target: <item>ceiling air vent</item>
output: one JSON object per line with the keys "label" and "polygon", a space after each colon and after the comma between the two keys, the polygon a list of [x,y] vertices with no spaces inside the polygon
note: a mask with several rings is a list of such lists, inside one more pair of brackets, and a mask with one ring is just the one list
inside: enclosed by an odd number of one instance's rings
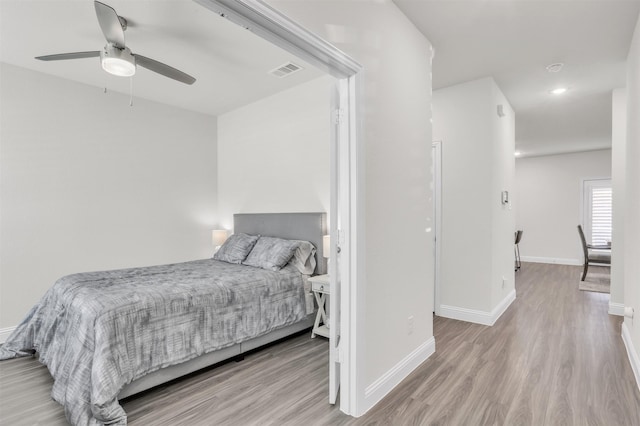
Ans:
{"label": "ceiling air vent", "polygon": [[277,77],[282,78],[289,75],[302,69],[302,67],[291,62],[282,65],[270,71],[269,73]]}

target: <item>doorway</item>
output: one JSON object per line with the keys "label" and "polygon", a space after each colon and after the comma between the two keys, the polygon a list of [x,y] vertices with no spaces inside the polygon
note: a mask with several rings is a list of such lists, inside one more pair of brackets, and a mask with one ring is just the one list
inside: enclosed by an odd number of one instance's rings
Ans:
{"label": "doorway", "polygon": [[[364,224],[364,206],[362,181],[357,179],[360,173],[357,158],[361,148],[358,144],[357,88],[361,79],[362,66],[330,44],[312,34],[262,2],[247,0],[194,0],[199,4],[323,70],[339,80],[333,108],[336,126],[333,136],[331,155],[331,188],[330,267],[332,303],[332,350],[330,350],[331,396],[337,395],[338,385],[340,389],[339,401],[340,410],[349,415],[356,411],[356,365],[362,358],[362,354],[356,350],[357,330],[355,318],[362,315],[357,309],[362,303],[355,277],[363,276],[363,263],[360,259],[358,249],[363,246],[363,234],[360,229]],[[333,323],[337,317],[341,320],[338,324]]]}

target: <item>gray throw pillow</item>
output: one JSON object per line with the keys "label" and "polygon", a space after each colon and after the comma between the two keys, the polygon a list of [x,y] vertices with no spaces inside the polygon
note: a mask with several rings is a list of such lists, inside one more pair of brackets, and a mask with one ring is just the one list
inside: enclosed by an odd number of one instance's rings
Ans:
{"label": "gray throw pillow", "polygon": [[247,257],[242,263],[245,265],[257,267],[268,270],[277,271],[287,264],[293,255],[296,249],[299,245],[299,241],[289,240],[271,237],[260,237],[259,239]]}
{"label": "gray throw pillow", "polygon": [[254,236],[242,233],[237,234],[232,234],[214,255],[213,259],[227,262],[228,263],[241,264],[250,252],[258,240],[260,236]]}

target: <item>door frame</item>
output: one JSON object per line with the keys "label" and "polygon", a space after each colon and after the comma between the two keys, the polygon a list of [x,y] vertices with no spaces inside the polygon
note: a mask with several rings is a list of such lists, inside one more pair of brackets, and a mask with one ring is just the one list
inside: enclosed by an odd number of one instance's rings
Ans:
{"label": "door frame", "polygon": [[[348,187],[348,202],[339,204],[340,232],[332,225],[330,264],[333,271],[337,264],[337,248],[340,244],[340,340],[338,354],[340,365],[340,410],[349,415],[357,415],[360,403],[358,397],[359,381],[364,376],[359,372],[364,369],[364,331],[358,328],[364,326],[364,291],[359,287],[358,277],[364,277],[364,231],[365,227],[364,204],[364,145],[361,139],[361,107],[363,66],[326,41],[307,30],[260,0],[193,0],[198,4],[265,39],[326,72],[339,80],[339,96],[347,102],[339,112],[341,123],[347,131],[337,133],[336,147],[349,154],[346,167],[338,167],[336,149],[332,149],[330,169],[335,176],[330,176]],[[336,205],[339,195],[332,188],[330,200],[332,206]]]}
{"label": "door frame", "polygon": [[442,181],[442,141],[432,141],[433,167],[433,212],[434,218],[433,223],[435,228],[434,237],[434,307],[433,312],[439,317],[441,313],[440,294],[440,272],[442,220],[441,207]]}

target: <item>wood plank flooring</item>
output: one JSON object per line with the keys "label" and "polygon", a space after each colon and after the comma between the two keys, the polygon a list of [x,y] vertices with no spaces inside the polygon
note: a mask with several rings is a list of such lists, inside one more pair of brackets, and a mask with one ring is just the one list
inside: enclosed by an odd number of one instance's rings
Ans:
{"label": "wood plank flooring", "polygon": [[[328,404],[328,346],[326,340],[302,335],[249,355],[241,363],[231,362],[122,401],[131,425],[510,425],[640,425],[640,392],[635,382],[620,335],[621,318],[607,315],[609,295],[578,291],[580,267],[525,263],[516,276],[517,299],[493,327],[489,327],[441,318],[433,319],[437,352],[373,409],[361,418],[351,418]],[[0,425],[66,425],[62,408],[49,397],[52,381],[47,370],[34,359],[24,358],[0,362]]]}
{"label": "wood plank flooring", "polygon": [[580,267],[526,263],[517,274],[517,299],[493,327],[488,327],[440,318],[434,320],[437,352],[376,407],[359,420],[367,424],[534,425],[640,425],[640,393],[634,379],[620,334],[622,318],[607,315],[609,294],[578,291]]}

